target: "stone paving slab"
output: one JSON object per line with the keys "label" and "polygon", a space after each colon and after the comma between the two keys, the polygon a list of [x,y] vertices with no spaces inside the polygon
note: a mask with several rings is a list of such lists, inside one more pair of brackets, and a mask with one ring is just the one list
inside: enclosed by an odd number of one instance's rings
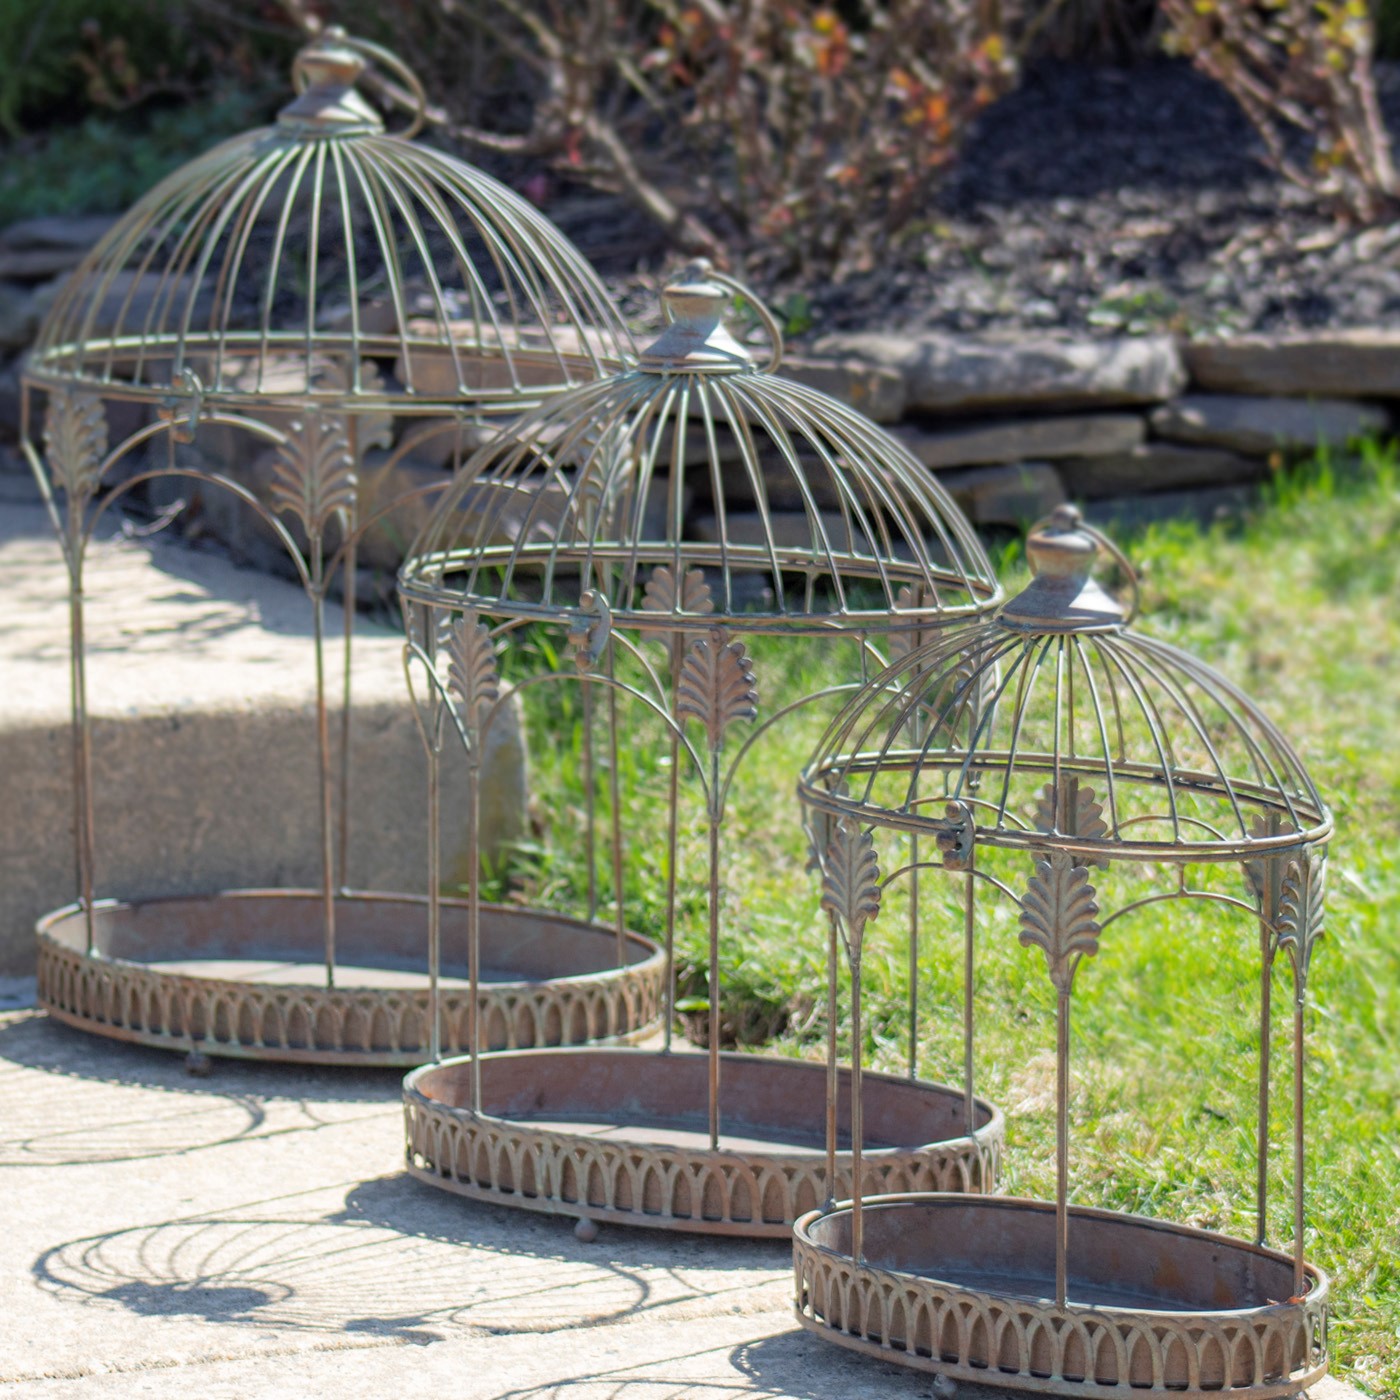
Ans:
{"label": "stone paving slab", "polygon": [[[791,1317],[788,1246],[604,1227],[593,1244],[577,1242],[568,1221],[464,1201],[404,1176],[397,1075],[216,1062],[208,1079],[186,1076],[180,1056],[92,1039],[23,1006],[0,1015],[0,1393],[39,1397],[303,1397],[435,1393],[470,1400],[726,1400],[763,1396],[778,1400],[928,1400],[933,1378],[857,1358],[799,1330]],[[33,984],[0,981],[0,1008],[25,1002]],[[1355,1392],[1332,1382],[1314,1392],[1318,1400],[1348,1400]],[[996,1400],[1003,1392],[964,1386],[963,1400]]]}
{"label": "stone paving slab", "polygon": [[[86,569],[90,706],[94,719],[97,894],[121,899],[208,892],[228,887],[318,886],[320,849],[310,608],[301,589],[161,534],[142,539],[123,532],[120,516],[103,518]],[[74,899],[66,573],[47,516],[23,482],[10,478],[0,501],[0,974],[32,971],[34,919]],[[365,624],[355,642],[348,884],[421,893],[426,876],[426,764],[403,680],[401,634]],[[517,712],[508,708],[489,732],[482,829],[506,841],[520,830],[526,802],[524,745]],[[445,870],[449,879],[465,879],[466,794],[449,752],[444,787]],[[329,609],[332,675],[338,672],[343,613]]]}

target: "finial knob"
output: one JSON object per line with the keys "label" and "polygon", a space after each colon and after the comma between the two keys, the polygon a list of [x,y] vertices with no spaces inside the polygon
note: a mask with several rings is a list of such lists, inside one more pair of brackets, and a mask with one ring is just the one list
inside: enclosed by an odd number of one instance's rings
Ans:
{"label": "finial knob", "polygon": [[364,57],[345,42],[346,32],[338,25],[325,29],[316,40],[302,48],[293,60],[293,83],[300,90],[333,87],[352,87],[359,79],[367,66]]}
{"label": "finial knob", "polygon": [[687,265],[676,280],[665,286],[660,294],[663,311],[669,322],[664,331],[639,357],[639,368],[650,372],[734,371],[752,368],[753,360],[748,351],[734,339],[723,323],[732,292],[710,276],[712,269],[708,259],[696,259]]}
{"label": "finial knob", "polygon": [[1100,547],[1099,541],[1084,528],[1081,512],[1074,505],[1064,504],[1055,508],[1045,522],[1031,531],[1026,540],[1026,553],[1033,572],[1036,576],[1068,577],[1081,574],[1087,575],[1096,560]]}
{"label": "finial knob", "polygon": [[336,131],[344,133],[383,130],[383,123],[379,116],[353,88],[367,67],[365,58],[339,26],[331,26],[299,51],[293,61],[292,78],[297,97],[278,113],[281,126],[319,132]]}
{"label": "finial knob", "polygon": [[[1029,631],[1101,630],[1123,625],[1127,619],[1124,609],[1093,580],[1091,573],[1101,548],[1109,542],[1085,524],[1078,508],[1068,504],[1056,507],[1048,517],[1029,532],[1025,551],[1033,574],[1030,584],[1004,606],[999,618],[1003,625]],[[1121,559],[1116,548],[1107,546]]]}

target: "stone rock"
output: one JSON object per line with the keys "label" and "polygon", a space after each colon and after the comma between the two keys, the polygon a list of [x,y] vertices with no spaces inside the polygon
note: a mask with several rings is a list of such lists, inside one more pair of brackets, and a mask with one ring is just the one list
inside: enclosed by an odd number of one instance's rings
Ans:
{"label": "stone rock", "polygon": [[816,343],[817,352],[835,357],[853,357],[903,374],[908,408],[943,413],[1104,405],[1160,403],[1172,397],[1184,387],[1185,375],[1174,341],[1166,336],[1071,342],[1050,339],[1005,341],[975,340],[933,332],[903,333],[863,332],[828,336]]}
{"label": "stone rock", "polygon": [[1024,463],[1017,465],[985,466],[960,471],[940,472],[937,479],[974,524],[1023,528],[1033,523],[1067,499],[1057,469],[1045,463]]}
{"label": "stone rock", "polygon": [[12,363],[0,371],[0,442],[7,443],[18,442],[21,414],[21,389],[18,370]]}
{"label": "stone rock", "polygon": [[1086,510],[1086,517],[1090,523],[1110,530],[1132,529],[1175,519],[1184,519],[1205,526],[1224,520],[1238,520],[1258,501],[1258,489],[1247,485],[1239,484],[1201,489],[1167,491],[1104,498],[1090,503]]}
{"label": "stone rock", "polygon": [[[448,322],[448,332],[458,349],[455,358],[452,351],[435,344],[412,347],[408,356],[398,355],[393,375],[408,391],[426,399],[453,399],[465,390],[510,390],[515,383],[508,367],[499,357],[477,358],[469,349],[477,328],[474,322],[469,320]],[[516,361],[516,375],[523,388],[559,385],[561,378],[560,366],[552,354],[545,353],[534,359],[523,358]],[[578,354],[588,345],[605,360],[611,353],[605,337],[591,332],[583,339],[568,326],[553,329],[557,350],[564,356]],[[406,323],[407,332],[430,342],[438,341],[443,333],[437,320],[410,319]],[[581,383],[592,377],[586,362],[575,367],[575,379]]]}
{"label": "stone rock", "polygon": [[115,222],[115,216],[93,215],[89,216],[54,216],[25,220],[12,224],[0,232],[0,278],[29,282],[42,281],[75,268]]}
{"label": "stone rock", "polygon": [[1042,461],[1064,457],[1091,456],[1127,451],[1144,442],[1145,422],[1138,414],[1102,414],[987,420],[953,428],[932,429],[916,424],[903,424],[890,431],[921,462],[932,468]]}
{"label": "stone rock", "polygon": [[1177,442],[1218,446],[1248,455],[1267,456],[1275,452],[1296,453],[1313,451],[1320,445],[1341,447],[1354,438],[1384,432],[1391,422],[1385,409],[1348,400],[1200,394],[1184,396],[1155,410],[1150,419],[1155,436]]}
{"label": "stone rock", "polygon": [[[82,304],[83,314],[93,316],[87,334],[100,337],[120,327],[128,334],[146,334],[147,321],[158,302],[161,313],[158,324],[151,325],[151,332],[178,328],[192,297],[191,326],[206,324],[214,301],[212,283],[207,282],[196,291],[193,276],[188,274],[168,280],[159,273],[126,269],[113,275],[100,303],[93,309],[85,299]],[[44,291],[52,300],[68,279],[60,279],[60,285]],[[146,370],[148,381],[156,374],[156,365]]]}
{"label": "stone rock", "polygon": [[778,370],[779,375],[827,394],[851,406],[876,423],[895,423],[903,417],[906,405],[905,383],[902,373],[854,358],[824,359],[789,356],[784,358]]}
{"label": "stone rock", "polygon": [[1210,391],[1252,395],[1323,396],[1377,398],[1400,397],[1400,331],[1369,329],[1306,332],[1282,337],[1256,336],[1188,342],[1183,351],[1193,385]]}
{"label": "stone rock", "polygon": [[23,349],[31,343],[38,325],[40,315],[34,294],[6,283],[0,283],[0,353]]}
{"label": "stone rock", "polygon": [[1066,489],[1072,498],[1089,499],[1193,487],[1208,487],[1256,480],[1267,470],[1260,461],[1217,448],[1193,447],[1153,441],[1125,453],[1087,458],[1064,459],[1057,464]]}
{"label": "stone rock", "polygon": [[[728,541],[733,546],[764,546],[770,541],[780,549],[822,553],[825,547],[818,544],[813,519],[804,511],[775,511],[770,512],[768,529],[758,512],[728,512],[725,517]],[[844,516],[835,511],[821,511],[817,517],[832,549],[842,553],[851,551],[853,536]],[[710,514],[693,519],[691,533],[695,539],[707,543],[717,542],[719,535],[717,518]],[[870,545],[863,532],[855,531],[856,552],[869,553]]]}

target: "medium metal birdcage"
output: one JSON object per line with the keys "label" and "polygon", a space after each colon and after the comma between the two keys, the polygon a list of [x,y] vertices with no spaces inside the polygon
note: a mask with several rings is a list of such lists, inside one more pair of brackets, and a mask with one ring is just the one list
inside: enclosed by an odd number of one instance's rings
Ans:
{"label": "medium metal birdcage", "polygon": [[[351,649],[360,553],[390,526],[410,538],[434,495],[493,423],[623,365],[634,354],[629,335],[582,255],[526,201],[463,161],[414,143],[425,105],[419,81],[388,51],[331,29],[296,56],[293,98],[271,125],[227,141],[166,178],[114,225],[71,278],[43,325],[25,371],[25,447],[63,548],[70,581],[78,903],[41,921],[38,994],[50,1012],[102,1034],[190,1051],[312,1061],[415,1064],[427,1054],[424,900],[351,888],[348,868]],[[103,514],[136,489],[175,489],[235,502],[289,563],[308,596],[314,625],[316,791],[321,837],[319,890],[240,890],[131,904],[99,900],[83,603],[83,561]],[[617,968],[611,939],[502,910],[491,913],[492,978],[479,992],[481,1014],[502,1045],[553,1043],[576,1034],[634,1035],[654,1018],[661,964],[651,944],[632,939]],[[391,132],[355,88],[368,63],[377,65],[412,112],[404,131]],[[341,657],[330,655],[325,606],[335,590],[346,608]],[[463,984],[447,995],[454,1025],[472,1018]],[[328,694],[338,685],[342,715],[333,723]],[[251,970],[269,962],[285,970],[269,978]],[[465,911],[448,906],[454,929]]]}
{"label": "medium metal birdcage", "polygon": [[[911,651],[851,700],[819,745],[798,786],[821,867],[834,990],[839,938],[852,975],[854,1151],[860,1152],[861,955],[865,930],[891,887],[940,870],[961,884],[971,1092],[972,983],[979,890],[1011,900],[1022,944],[1043,954],[1057,1004],[1055,1200],[856,1193],[847,1203],[811,1212],[796,1225],[797,1314],[805,1326],[848,1347],[959,1379],[1069,1395],[1184,1394],[1294,1395],[1325,1372],[1328,1279],[1304,1260],[1304,1012],[1312,950],[1322,931],[1324,862],[1333,822],[1298,757],[1278,730],[1238,688],[1185,652],[1134,631],[1127,611],[1090,576],[1102,548],[1134,578],[1121,554],[1070,507],[1059,508],[1027,538],[1033,580],[991,620]],[[1252,1241],[1069,1203],[1070,1012],[1076,981],[1120,917],[1149,910],[1156,918],[1179,901],[1206,901],[1244,920],[1259,944],[1256,1232]],[[1293,1011],[1293,1242],[1289,1253],[1266,1247],[1273,978],[1280,961],[1291,971]],[[1125,865],[1162,871],[1163,884],[1103,912]]]}
{"label": "medium metal birdcage", "polygon": [[[723,1052],[720,955],[726,857],[733,857],[732,799],[756,746],[829,713],[886,653],[996,606],[1000,593],[980,543],[941,487],[899,444],[842,403],[771,373],[781,361],[781,331],[749,292],[773,344],[765,371],[724,326],[737,285],[700,262],[662,292],[667,326],[632,369],[540,408],[476,455],[438,506],[400,573],[411,672],[433,767],[430,813],[439,797],[436,767],[447,741],[474,755],[508,691],[566,684],[580,697],[582,865],[572,890],[591,918],[609,910],[619,940],[629,924],[628,875],[654,883],[666,961],[662,1048],[481,1054],[424,1066],[405,1081],[410,1169],[425,1180],[472,1197],[578,1217],[585,1237],[599,1220],[719,1233],[785,1236],[799,1213],[851,1185],[849,1156],[828,1163],[821,1151],[822,1066],[797,1060]],[[1001,1116],[992,1106],[915,1077],[912,1032],[910,1076],[876,1080],[868,1112],[881,1149],[866,1155],[866,1189],[991,1189],[1001,1140]],[[694,916],[707,948],[705,1054],[675,1046],[677,927]],[[816,680],[761,700],[759,670],[802,647],[820,658]],[[653,818],[624,816],[621,769],[643,752],[657,759]],[[689,824],[698,833],[694,900],[677,872]]]}

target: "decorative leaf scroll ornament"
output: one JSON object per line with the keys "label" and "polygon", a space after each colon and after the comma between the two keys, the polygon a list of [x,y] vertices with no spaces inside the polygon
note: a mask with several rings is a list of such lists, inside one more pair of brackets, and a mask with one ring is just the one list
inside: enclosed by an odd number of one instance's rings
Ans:
{"label": "decorative leaf scroll ornament", "polygon": [[448,689],[458,697],[466,720],[476,728],[482,724],[485,712],[500,698],[500,680],[493,641],[488,627],[470,610],[448,628],[444,646],[448,660]]}
{"label": "decorative leaf scroll ornament", "polygon": [[[1081,837],[1093,841],[1103,841],[1109,834],[1109,827],[1103,819],[1103,809],[1091,787],[1077,785],[1066,779],[1066,804],[1070,809],[1062,825],[1059,815],[1056,784],[1046,783],[1038,795],[1033,821],[1035,828],[1042,833]],[[1107,867],[1107,857],[1075,855],[1074,860],[1078,865]]]}
{"label": "decorative leaf scroll ornament", "polygon": [[348,510],[355,505],[357,480],[343,422],[338,416],[316,416],[291,424],[288,440],[279,447],[269,490],[274,510],[296,516],[309,536],[320,537],[335,513]]}
{"label": "decorative leaf scroll ornament", "polygon": [[1022,900],[1020,941],[1024,947],[1037,946],[1044,952],[1051,980],[1060,994],[1069,994],[1080,958],[1097,954],[1100,926],[1095,917],[1099,910],[1086,868],[1077,864],[1068,852],[1057,851],[1038,863]]}
{"label": "decorative leaf scroll ornament", "polygon": [[[1242,863],[1246,886],[1254,897],[1262,902],[1269,894],[1269,873],[1271,869],[1278,869],[1285,858],[1284,854],[1263,854]],[[1279,817],[1256,813],[1251,821],[1250,840],[1262,841],[1297,830],[1291,823],[1286,823]]]}
{"label": "decorative leaf scroll ornament", "polygon": [[44,439],[47,459],[52,477],[72,501],[84,501],[95,492],[99,483],[101,464],[107,450],[108,430],[102,403],[96,398],[61,389],[50,393],[46,414]]}
{"label": "decorative leaf scroll ornament", "polygon": [[1295,982],[1300,998],[1306,983],[1314,946],[1325,930],[1324,915],[1326,859],[1321,851],[1309,851],[1290,863],[1283,884],[1277,928],[1278,948],[1287,953],[1294,967]]}
{"label": "decorative leaf scroll ornament", "polygon": [[568,644],[573,650],[576,667],[582,673],[592,669],[607,648],[612,633],[612,613],[605,597],[598,590],[587,590],[580,598],[581,615],[569,625],[567,637]]}
{"label": "decorative leaf scroll ornament", "polygon": [[879,866],[872,835],[843,818],[837,822],[822,861],[822,885],[821,908],[835,919],[845,941],[848,955],[853,962],[860,959],[865,924],[878,915],[881,901]]}
{"label": "decorative leaf scroll ornament", "polygon": [[[907,655],[931,639],[935,635],[931,630],[915,629],[907,632],[894,632],[889,636],[888,651],[892,662]],[[925,584],[920,583],[913,585],[905,584],[900,587],[896,595],[896,613],[921,610],[934,604],[936,600],[927,601]]]}
{"label": "decorative leaf scroll ornament", "polygon": [[757,716],[758,693],[752,661],[741,641],[727,641],[722,629],[712,629],[707,636],[696,640],[687,651],[680,672],[676,698],[677,718],[695,717],[704,725],[711,748],[718,749],[730,724],[738,720],[754,720]]}
{"label": "decorative leaf scroll ornament", "polygon": [[645,585],[641,606],[643,611],[668,615],[679,613],[704,616],[713,612],[714,605],[710,589],[700,569],[690,569],[684,573],[678,590],[675,575],[671,569],[663,565],[655,569]]}

